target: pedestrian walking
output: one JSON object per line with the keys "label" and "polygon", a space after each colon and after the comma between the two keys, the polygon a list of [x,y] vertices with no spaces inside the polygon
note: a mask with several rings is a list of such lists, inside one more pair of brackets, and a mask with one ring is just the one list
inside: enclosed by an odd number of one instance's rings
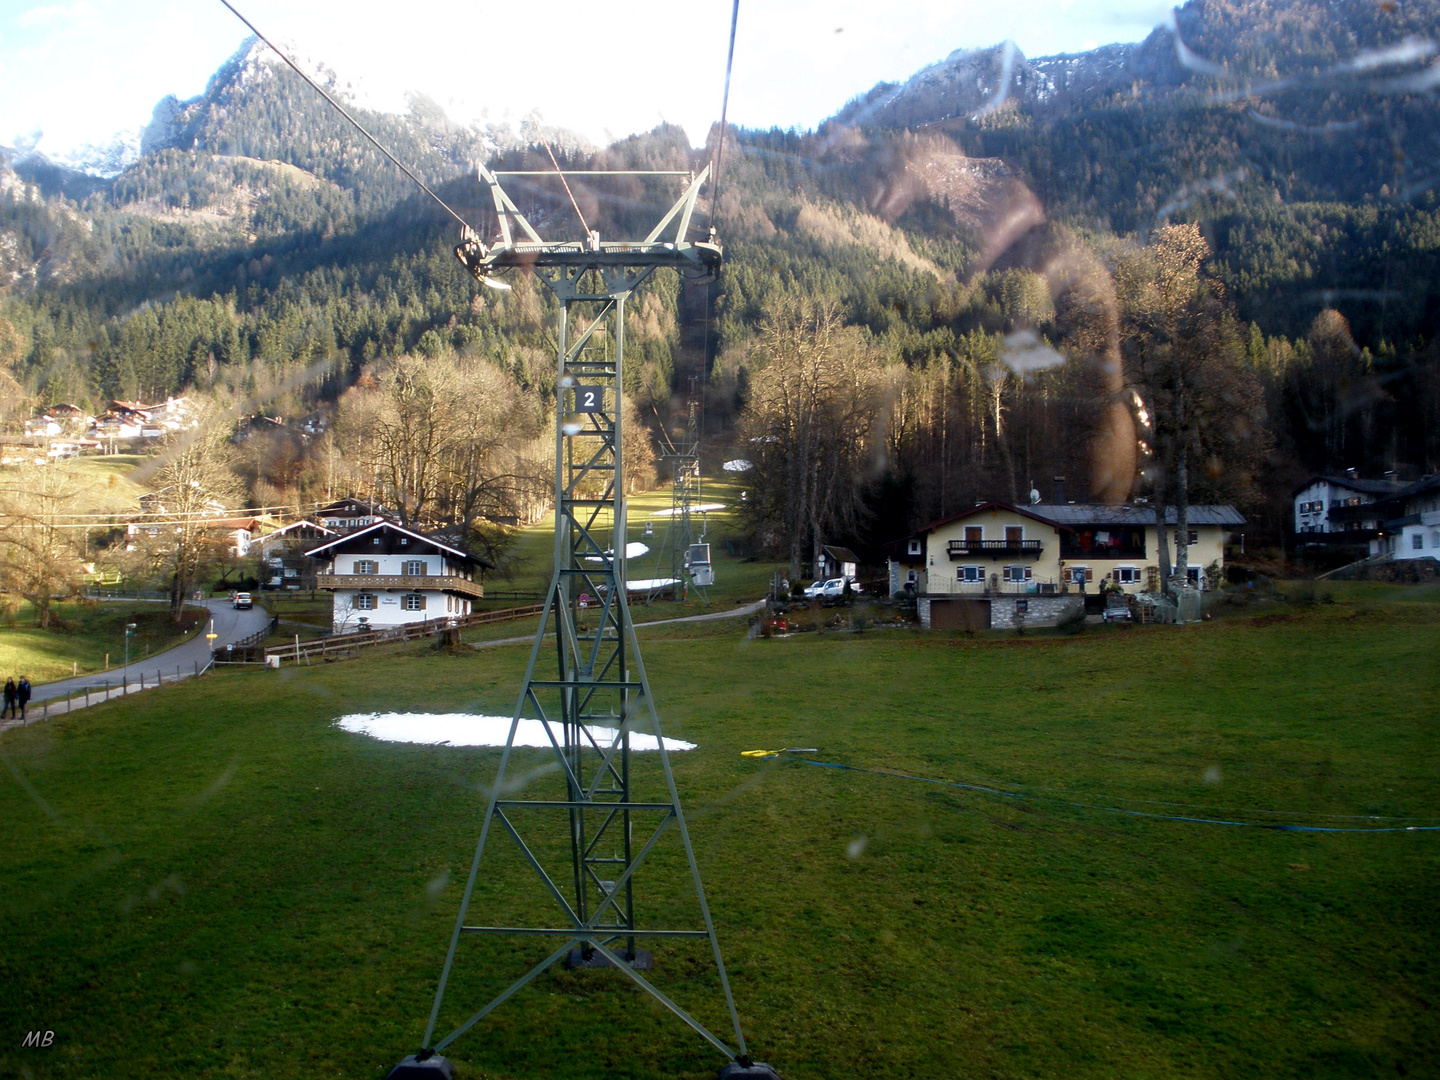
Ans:
{"label": "pedestrian walking", "polygon": [[17,700],[19,707],[19,714],[22,721],[26,718],[26,707],[32,695],[32,688],[27,676],[22,676],[17,686]]}
{"label": "pedestrian walking", "polygon": [[14,678],[10,676],[5,683],[3,694],[3,708],[0,708],[0,719],[16,715],[17,697],[17,688]]}

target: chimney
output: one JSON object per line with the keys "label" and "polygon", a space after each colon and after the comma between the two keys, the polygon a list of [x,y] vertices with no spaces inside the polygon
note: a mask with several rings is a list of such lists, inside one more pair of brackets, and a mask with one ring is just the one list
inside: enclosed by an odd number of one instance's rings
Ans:
{"label": "chimney", "polygon": [[1357,468],[1353,467],[1350,467],[1345,470],[1345,474],[1347,478],[1353,479],[1357,478]]}
{"label": "chimney", "polygon": [[1064,505],[1066,502],[1064,490],[1065,476],[1053,476],[1054,492],[1053,502],[1059,505]]}

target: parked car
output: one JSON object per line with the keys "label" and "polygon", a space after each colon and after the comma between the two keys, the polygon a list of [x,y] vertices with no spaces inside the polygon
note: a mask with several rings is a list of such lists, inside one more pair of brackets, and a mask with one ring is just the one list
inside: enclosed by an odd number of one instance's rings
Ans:
{"label": "parked car", "polygon": [[1129,622],[1133,620],[1128,606],[1107,606],[1102,613],[1102,620],[1107,623],[1112,622]]}
{"label": "parked car", "polygon": [[234,597],[233,602],[233,608],[237,610],[249,610],[253,608],[253,600],[251,594],[247,592],[237,592]]}
{"label": "parked car", "polygon": [[[822,581],[817,581],[806,587],[803,592],[806,598],[836,599],[843,598],[846,580],[843,576]],[[863,590],[858,582],[851,580],[850,587],[852,594],[860,594]]]}

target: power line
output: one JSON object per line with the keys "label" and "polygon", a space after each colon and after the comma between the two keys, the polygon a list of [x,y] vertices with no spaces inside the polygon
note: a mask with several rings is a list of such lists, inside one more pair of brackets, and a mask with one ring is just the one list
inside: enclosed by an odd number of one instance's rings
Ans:
{"label": "power line", "polygon": [[218,0],[228,9],[297,74],[329,103],[388,159],[458,222],[464,227],[474,232],[469,223],[436,194],[420,177],[401,161],[361,124],[338,102],[271,41],[227,0]]}

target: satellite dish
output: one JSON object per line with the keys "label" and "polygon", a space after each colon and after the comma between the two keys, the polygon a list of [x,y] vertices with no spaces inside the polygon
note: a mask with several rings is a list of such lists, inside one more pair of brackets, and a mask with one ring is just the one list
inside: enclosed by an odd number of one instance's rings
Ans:
{"label": "satellite dish", "polygon": [[1030,505],[1035,505],[1039,503],[1041,499],[1038,489],[1032,488],[1029,494],[1029,501]]}

